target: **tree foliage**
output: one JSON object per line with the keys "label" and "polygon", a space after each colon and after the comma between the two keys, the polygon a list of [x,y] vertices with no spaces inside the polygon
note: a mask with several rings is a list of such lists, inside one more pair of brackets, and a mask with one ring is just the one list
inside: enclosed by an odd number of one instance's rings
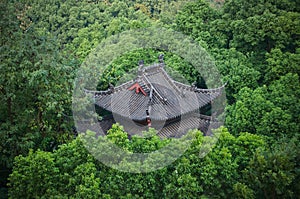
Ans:
{"label": "tree foliage", "polygon": [[[182,0],[165,1],[159,0],[152,1],[90,0],[79,1],[75,0],[28,1],[2,0],[0,4],[0,95],[0,162],[1,178],[11,172],[9,179],[9,198],[226,198],[296,198],[300,195],[299,150],[300,111],[299,50],[299,2],[291,0],[244,0],[210,1],[200,0],[189,2]],[[189,148],[183,155],[170,165],[154,172],[137,174],[122,172],[108,167],[92,157],[78,138],[74,138],[74,134],[71,113],[71,98],[75,74],[80,65],[99,43],[105,39],[128,30],[141,29],[155,25],[170,28],[189,36],[198,44],[205,48],[214,59],[223,81],[226,85],[226,94],[227,100],[225,128],[221,128],[216,131],[220,137],[213,150],[203,158],[199,158],[199,151],[214,142],[197,131],[190,132],[195,138]],[[97,89],[104,90],[111,83],[116,85],[132,78],[131,74],[135,71],[139,60],[144,60],[146,65],[157,62],[157,56],[161,53],[165,53],[166,70],[178,81],[186,79],[186,83],[197,82],[197,86],[205,88],[207,83],[193,67],[179,56],[166,51],[152,49],[139,49],[125,54],[117,59],[112,61],[100,77]],[[150,153],[168,145],[172,139],[161,140],[152,129],[145,133],[149,137],[132,136],[130,140],[120,125],[113,125],[106,138],[128,152],[145,152]],[[118,163],[122,166],[130,167],[133,171],[154,161],[150,158],[133,166],[126,160]],[[94,144],[100,142],[102,137],[93,137]],[[1,179],[0,186],[5,188],[6,181]],[[168,156],[161,156],[156,160],[164,161]],[[91,131],[86,135],[93,136]]]}

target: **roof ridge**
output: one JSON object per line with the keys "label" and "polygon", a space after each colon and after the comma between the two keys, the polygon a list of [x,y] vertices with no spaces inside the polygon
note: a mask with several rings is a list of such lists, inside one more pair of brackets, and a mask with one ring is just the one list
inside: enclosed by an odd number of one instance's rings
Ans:
{"label": "roof ridge", "polygon": [[221,86],[217,88],[204,89],[195,87],[194,90],[196,92],[204,92],[205,93],[210,92],[214,93],[218,92],[226,86],[226,83]]}
{"label": "roof ridge", "polygon": [[104,95],[111,94],[118,91],[125,89],[123,88],[127,89],[127,86],[133,83],[135,81],[131,80],[129,81],[124,83],[120,85],[115,87],[113,85],[109,85],[111,86],[106,90],[96,91],[98,90],[90,90],[83,88],[83,91],[86,93],[93,93],[95,95]]}
{"label": "roof ridge", "polygon": [[174,84],[174,80],[172,80],[172,79],[163,68],[160,68],[160,70],[167,81],[175,90],[179,95],[183,95],[182,91],[181,93],[178,87]]}
{"label": "roof ridge", "polygon": [[144,72],[152,70],[157,68],[161,68],[161,64],[155,63],[154,64],[147,66],[143,68]]}
{"label": "roof ridge", "polygon": [[166,98],[162,97],[162,96],[155,88],[152,84],[150,80],[147,78],[145,74],[143,74],[143,78],[148,82],[146,83],[150,85],[150,89],[156,93],[160,101],[161,100],[162,102],[166,102]]}

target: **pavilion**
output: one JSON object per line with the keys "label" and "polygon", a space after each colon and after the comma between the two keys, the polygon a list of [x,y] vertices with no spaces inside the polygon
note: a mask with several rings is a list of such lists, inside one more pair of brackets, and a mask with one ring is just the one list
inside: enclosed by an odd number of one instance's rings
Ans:
{"label": "pavilion", "polygon": [[185,134],[191,129],[199,129],[205,134],[209,134],[210,126],[218,128],[218,122],[216,118],[212,116],[208,116],[200,113],[200,109],[210,104],[221,95],[224,90],[225,85],[218,88],[210,89],[206,89],[198,88],[194,85],[187,85],[174,80],[169,76],[165,70],[165,65],[163,59],[163,55],[159,55],[159,63],[144,68],[143,60],[139,62],[138,73],[136,78],[115,87],[111,85],[106,91],[97,91],[85,90],[85,93],[92,94],[96,105],[112,114],[101,119],[99,123],[103,131],[107,132],[113,124],[117,122],[121,124],[129,135],[141,134],[142,131],[148,130],[149,127],[155,128],[158,134],[161,138],[170,137],[180,137]]}

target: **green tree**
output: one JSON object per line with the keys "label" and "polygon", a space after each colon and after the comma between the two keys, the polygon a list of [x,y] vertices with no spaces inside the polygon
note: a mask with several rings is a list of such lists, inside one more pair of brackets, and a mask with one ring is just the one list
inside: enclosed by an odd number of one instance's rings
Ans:
{"label": "green tree", "polygon": [[253,199],[255,198],[254,191],[251,189],[246,185],[242,183],[239,182],[234,185],[234,191],[237,198],[242,199]]}
{"label": "green tree", "polygon": [[[286,110],[292,117],[292,121],[296,123],[297,124],[300,118],[298,113],[300,108],[299,104],[300,96],[300,86],[299,75],[290,73],[280,77],[280,79],[273,82],[272,83],[269,88],[270,92],[269,93],[269,97],[270,101],[271,101],[283,110]],[[294,129],[296,133],[299,129],[299,125],[297,125],[298,127]]]}
{"label": "green tree", "polygon": [[[63,145],[57,150],[52,153],[48,152],[38,151],[34,152],[31,150],[27,156],[16,156],[14,164],[13,171],[9,178],[10,182],[9,183],[10,188],[9,195],[10,198],[51,198],[55,197],[74,198],[79,198],[83,197],[88,198],[98,198],[102,196],[99,188],[100,184],[100,180],[97,176],[97,168],[94,160],[86,151],[79,139],[77,139],[67,144]],[[108,195],[104,195],[104,197],[108,197]]]}
{"label": "green tree", "polygon": [[[0,137],[7,141],[1,143],[1,163],[11,168],[12,158],[19,154],[26,154],[30,148],[36,148],[51,149],[57,143],[67,140],[68,123],[62,115],[70,110],[70,92],[72,88],[72,79],[74,74],[73,67],[69,65],[68,60],[63,58],[58,51],[56,40],[47,33],[34,28],[26,14],[30,8],[26,4],[11,2],[7,2],[7,8],[6,12],[1,12],[4,18],[9,18],[11,25],[6,24],[1,22],[1,44],[2,42],[1,54],[2,60],[0,70],[0,83],[1,101],[0,110],[1,114],[0,119],[2,124],[0,128],[1,133]],[[10,37],[2,35],[7,33]]]}
{"label": "green tree", "polygon": [[197,179],[189,174],[191,173],[186,174],[178,175],[176,170],[175,169],[175,174],[173,174],[173,180],[170,184],[166,185],[165,192],[166,197],[173,198],[199,198],[199,192],[203,191],[200,189],[199,188],[197,184]]}
{"label": "green tree", "polygon": [[35,198],[40,197],[44,195],[48,192],[53,192],[54,187],[52,183],[56,181],[59,182],[60,179],[58,178],[59,170],[55,165],[54,159],[53,155],[49,152],[38,151],[34,153],[31,149],[27,157],[20,156],[16,157],[14,165],[14,170],[9,179],[10,180],[10,184],[13,188],[9,193],[10,198]]}
{"label": "green tree", "polygon": [[[204,157],[203,161],[199,165],[197,169],[199,173],[199,177],[198,182],[201,182],[203,189],[204,194],[210,197],[214,197],[221,198],[228,197],[232,196],[233,192],[232,187],[236,182],[238,175],[237,170],[238,166],[236,161],[233,155],[232,156],[233,152],[229,150],[229,146],[235,143],[231,143],[226,146],[222,146],[222,144],[217,144],[213,150],[206,156]],[[227,137],[227,136],[231,136],[225,129],[221,129],[222,134],[218,141],[222,143]]]}
{"label": "green tree", "polygon": [[300,73],[300,68],[298,62],[299,64],[300,58],[299,49],[297,49],[295,53],[287,52],[282,52],[282,50],[278,49],[273,49],[271,52],[266,54],[267,67],[265,77],[265,81],[268,85],[274,81],[279,79],[283,76],[289,73],[293,73],[298,75],[299,77]]}
{"label": "green tree", "polygon": [[176,24],[175,29],[180,31],[188,35],[191,35],[195,40],[200,41],[205,41],[209,47],[222,48],[226,46],[227,39],[222,28],[225,24],[220,20],[221,16],[221,12],[219,10],[215,9],[206,1],[201,0],[193,2],[186,4],[183,9],[178,12],[176,19]]}
{"label": "green tree", "polygon": [[[268,98],[269,94],[266,86],[257,88],[253,92],[251,89],[247,88],[242,89],[239,93],[237,102],[235,104],[228,107],[228,115],[226,119],[226,123],[228,127],[233,133],[237,135],[241,132],[249,132],[262,135],[270,136],[270,138],[276,139],[284,136],[293,137],[296,129],[297,132],[298,126],[293,120],[292,114],[287,110],[285,110],[277,106]],[[284,90],[280,91],[284,93]]]}
{"label": "green tree", "polygon": [[244,171],[244,175],[249,185],[255,192],[256,197],[273,198],[290,198],[295,197],[293,192],[297,190],[291,190],[291,185],[296,177],[296,173],[297,169],[295,163],[298,154],[295,144],[291,141],[274,146],[270,149],[263,148],[257,151],[254,156],[251,160],[249,166]]}
{"label": "green tree", "polygon": [[[2,135],[8,140],[2,147],[13,156],[21,153],[25,153],[30,148],[41,147],[46,149],[49,145],[46,140],[50,141],[59,142],[67,139],[66,134],[68,124],[63,115],[64,112],[68,112],[71,100],[70,95],[72,87],[72,82],[73,74],[72,67],[63,62],[51,40],[47,41],[43,37],[29,31],[26,33],[22,33],[22,35],[14,46],[4,53],[11,53],[15,51],[18,54],[14,58],[8,59],[1,63],[3,72],[1,75],[1,85],[5,84],[9,86],[1,86],[5,98],[7,103],[0,106],[7,106],[0,109],[10,110],[2,115],[3,125],[1,127]],[[14,145],[18,147],[10,148]]]}
{"label": "green tree", "polygon": [[222,48],[224,49],[214,49],[210,50],[211,53],[215,60],[216,65],[222,76],[223,82],[227,82],[226,89],[226,95],[228,104],[232,104],[236,102],[236,98],[238,98],[238,94],[240,90],[246,87],[253,89],[259,87],[259,82],[261,78],[261,73],[254,69],[253,65],[249,61],[247,57],[240,52],[233,48],[228,49]]}
{"label": "green tree", "polygon": [[224,15],[225,19],[229,20],[231,32],[233,37],[232,45],[244,52],[249,52],[253,51],[260,52],[270,52],[275,46],[280,48],[293,47],[288,49],[293,51],[294,41],[296,38],[298,26],[295,24],[299,24],[299,13],[295,12],[295,2],[290,0],[280,2],[274,1],[243,1],[231,0],[224,3]]}

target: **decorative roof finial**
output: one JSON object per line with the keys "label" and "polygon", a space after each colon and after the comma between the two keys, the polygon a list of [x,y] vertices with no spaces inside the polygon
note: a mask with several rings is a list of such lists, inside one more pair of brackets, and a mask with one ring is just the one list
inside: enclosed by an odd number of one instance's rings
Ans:
{"label": "decorative roof finial", "polygon": [[197,82],[193,82],[191,87],[193,91],[194,89],[195,91],[196,87]]}
{"label": "decorative roof finial", "polygon": [[141,76],[142,74],[142,69],[144,65],[144,60],[141,60],[137,63],[139,64],[138,69],[138,75]]}
{"label": "decorative roof finial", "polygon": [[160,65],[163,66],[164,66],[164,54],[160,54],[158,57]]}
{"label": "decorative roof finial", "polygon": [[140,60],[138,63],[140,68],[142,68],[144,65],[144,60]]}
{"label": "decorative roof finial", "polygon": [[114,85],[110,83],[109,84],[109,90],[112,94],[114,91]]}

